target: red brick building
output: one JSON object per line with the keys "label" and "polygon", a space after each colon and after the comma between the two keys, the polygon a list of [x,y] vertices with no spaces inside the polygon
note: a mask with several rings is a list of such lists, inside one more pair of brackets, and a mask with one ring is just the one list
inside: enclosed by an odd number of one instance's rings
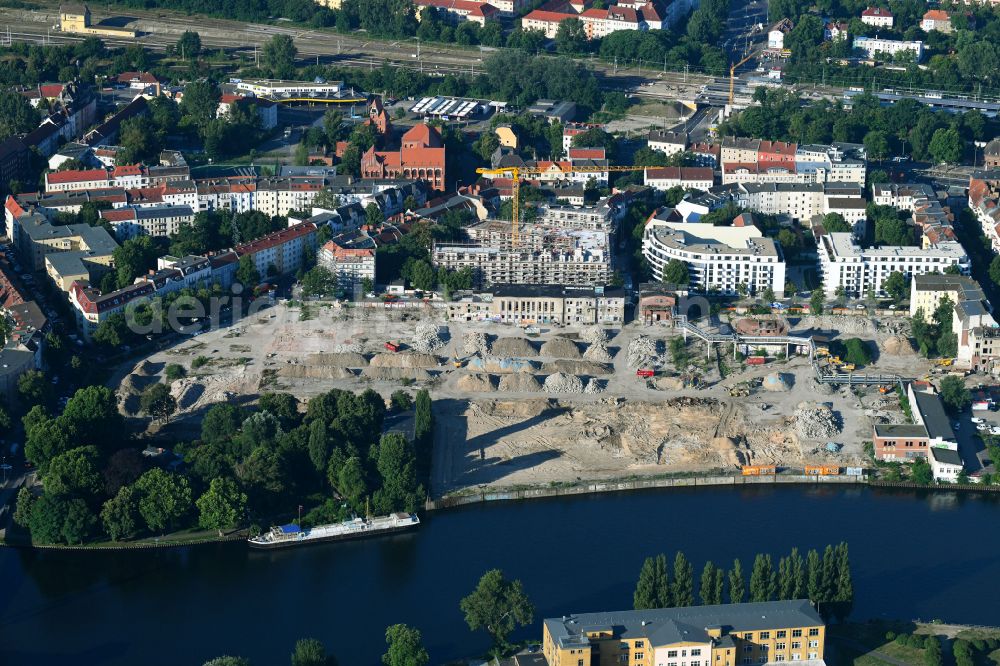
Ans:
{"label": "red brick building", "polygon": [[435,128],[425,124],[421,124],[413,127],[403,135],[401,148],[397,151],[376,151],[373,146],[361,157],[361,177],[379,179],[394,178],[421,179],[426,181],[434,190],[445,191],[445,157],[446,153],[441,136]]}
{"label": "red brick building", "polygon": [[383,105],[382,100],[380,96],[373,96],[368,105],[368,113],[369,119],[364,123],[372,126],[379,135],[388,137],[391,133],[391,124],[389,116]]}
{"label": "red brick building", "polygon": [[926,458],[928,454],[929,438],[927,430],[923,425],[898,424],[879,424],[874,426],[873,442],[874,446],[874,455],[877,460],[894,461],[911,461],[916,458]]}

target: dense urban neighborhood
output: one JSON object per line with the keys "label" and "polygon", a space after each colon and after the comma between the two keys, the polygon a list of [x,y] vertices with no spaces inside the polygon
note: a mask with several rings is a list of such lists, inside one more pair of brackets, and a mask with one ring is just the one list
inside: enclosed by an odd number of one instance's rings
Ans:
{"label": "dense urban neighborhood", "polygon": [[[947,568],[949,594],[973,596],[981,569],[912,559],[931,522],[859,537],[850,502],[906,502],[990,520],[1000,489],[1000,327],[992,306],[1000,295],[1000,6],[995,2],[720,0],[279,0],[267,3],[164,0],[95,4],[3,2],[0,36],[0,470],[0,530],[17,582],[9,625],[23,628],[0,652],[11,663],[138,663],[149,655],[146,601],[103,598],[132,637],[114,648],[96,644],[106,612],[57,648],[39,647],[48,601],[64,562],[102,561],[111,582],[80,584],[129,591],[127,571],[161,552],[232,563],[226,576],[308,565],[316,588],[342,557],[384,562],[378,573],[336,571],[365,612],[330,620],[360,637],[352,645],[318,626],[265,628],[260,617],[222,622],[218,641],[206,636],[162,653],[169,662],[237,666],[291,660],[292,664],[505,664],[511,666],[742,666],[798,660],[812,666],[983,666],[1000,661],[997,605],[959,607],[958,596],[925,596],[937,606],[891,606],[897,588],[854,589],[880,580],[882,558],[929,582]],[[627,554],[597,548],[587,507],[620,502],[645,531],[671,515],[662,537],[637,539]],[[783,530],[758,502],[779,503],[772,516],[823,502],[827,525],[809,532]],[[702,533],[723,512],[759,522],[759,535],[737,546]],[[471,518],[500,506],[520,507],[473,548]],[[414,555],[421,542],[436,545],[436,575],[387,563]],[[547,584],[538,583],[549,551],[576,561]],[[680,507],[694,493],[720,507],[681,519]],[[504,532],[532,512],[552,523],[534,532]],[[269,639],[259,655],[233,639],[249,629]],[[192,568],[174,573],[209,590],[212,574]],[[412,593],[417,580],[448,581],[442,594]],[[198,602],[215,615],[239,597]],[[456,608],[473,634],[455,632]],[[459,549],[471,559],[444,564]]]}

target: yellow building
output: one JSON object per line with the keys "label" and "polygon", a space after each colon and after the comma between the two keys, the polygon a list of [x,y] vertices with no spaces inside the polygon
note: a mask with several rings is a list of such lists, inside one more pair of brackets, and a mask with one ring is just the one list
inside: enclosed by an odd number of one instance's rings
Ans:
{"label": "yellow building", "polygon": [[518,147],[518,137],[513,128],[509,125],[498,125],[494,130],[499,140],[500,146],[508,147],[516,150]]}
{"label": "yellow building", "polygon": [[91,13],[87,5],[69,4],[60,6],[60,32],[119,38],[127,38],[134,39],[137,35],[136,31],[113,27],[93,26]]}
{"label": "yellow building", "polygon": [[934,312],[942,300],[947,298],[954,304],[969,301],[985,301],[986,298],[979,285],[972,277],[956,275],[929,273],[913,276],[910,285],[910,315],[915,316],[918,311],[922,311],[925,321],[931,321]]}
{"label": "yellow building", "polygon": [[648,610],[582,614],[544,620],[543,627],[543,652],[549,666],[747,666],[780,662],[807,662],[814,665],[824,663],[825,624],[808,600],[797,600]]}
{"label": "yellow building", "polygon": [[339,10],[342,8],[343,0],[316,0],[316,4],[328,8],[332,10]]}

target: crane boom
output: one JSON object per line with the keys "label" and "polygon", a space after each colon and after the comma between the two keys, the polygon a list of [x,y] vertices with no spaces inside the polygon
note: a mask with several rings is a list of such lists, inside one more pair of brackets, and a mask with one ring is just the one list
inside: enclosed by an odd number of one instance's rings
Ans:
{"label": "crane boom", "polygon": [[730,69],[729,92],[729,106],[732,107],[734,103],[734,93],[735,71],[736,69],[747,62],[756,55],[752,52],[735,64],[731,65]]}
{"label": "crane boom", "polygon": [[[550,174],[554,173],[553,167],[542,168],[525,166],[521,167],[476,168],[476,172],[481,175],[506,176],[512,178],[512,246],[516,249],[519,245],[519,226],[520,212],[519,191],[521,175],[531,175]],[[578,173],[594,173],[643,171],[656,167],[638,166],[572,166],[565,168],[555,163],[554,168],[563,174]]]}

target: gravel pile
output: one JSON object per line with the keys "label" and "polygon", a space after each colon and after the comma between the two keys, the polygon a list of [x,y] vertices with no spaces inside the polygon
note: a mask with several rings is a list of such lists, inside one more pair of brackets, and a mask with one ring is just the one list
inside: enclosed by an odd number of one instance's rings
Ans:
{"label": "gravel pile", "polygon": [[463,353],[466,355],[478,354],[480,356],[484,356],[488,355],[488,340],[486,334],[481,332],[470,332],[465,335],[463,341]]}
{"label": "gravel pile", "polygon": [[344,354],[360,354],[364,352],[364,348],[362,344],[355,342],[343,343],[335,345],[333,349],[333,353]]}
{"label": "gravel pile", "polygon": [[527,339],[523,338],[506,337],[495,340],[491,346],[490,353],[495,356],[506,357],[534,357],[538,355],[536,348]]}
{"label": "gravel pile", "polygon": [[417,325],[411,344],[411,348],[415,351],[421,353],[431,353],[441,348],[447,343],[448,331],[446,327],[425,322]]}
{"label": "gravel pile", "polygon": [[626,362],[629,368],[640,368],[649,366],[655,363],[658,358],[656,343],[652,338],[640,335],[633,339],[628,345],[627,350]]}
{"label": "gravel pile", "polygon": [[587,376],[611,374],[614,371],[611,365],[584,360],[577,360],[560,359],[553,361],[542,364],[542,373],[561,373]]}
{"label": "gravel pile", "polygon": [[329,380],[344,379],[350,379],[355,377],[354,371],[346,367],[330,366],[297,365],[282,366],[279,370],[279,375],[290,378],[331,379]]}
{"label": "gravel pile", "polygon": [[613,359],[609,351],[605,342],[592,342],[583,354],[583,358],[588,360],[605,363],[610,363]]}
{"label": "gravel pile", "polygon": [[515,373],[501,376],[498,389],[503,392],[537,392],[541,390],[541,386],[534,375],[526,373]]}
{"label": "gravel pile", "polygon": [[388,352],[376,354],[370,361],[370,366],[378,368],[431,368],[439,365],[437,357],[426,353],[394,353]]}
{"label": "gravel pile", "polygon": [[597,344],[601,344],[606,345],[609,339],[606,330],[597,326],[585,327],[581,332],[581,339],[586,342],[592,345]]}
{"label": "gravel pile", "polygon": [[354,367],[364,367],[368,365],[368,361],[361,353],[355,352],[336,352],[334,353],[319,353],[310,355],[307,363],[311,365],[337,367],[347,368]]}
{"label": "gravel pile", "polygon": [[775,372],[763,377],[762,386],[765,390],[773,392],[785,392],[789,391],[791,387],[790,382],[792,376],[781,373]]}
{"label": "gravel pile", "polygon": [[586,385],[584,392],[586,394],[599,394],[605,392],[605,387],[604,382],[595,378],[590,378]]}
{"label": "gravel pile", "polygon": [[363,376],[373,380],[389,381],[405,379],[420,380],[428,380],[432,377],[426,370],[419,368],[393,367],[368,367],[361,372]]}
{"label": "gravel pile", "polygon": [[550,393],[582,393],[584,389],[583,383],[579,377],[563,373],[554,373],[545,378],[543,387],[544,391]]}
{"label": "gravel pile", "polygon": [[893,335],[886,339],[881,346],[883,351],[891,355],[914,356],[915,352],[911,343],[907,337],[899,335]]}
{"label": "gravel pile", "polygon": [[840,431],[833,413],[828,406],[811,403],[801,403],[796,409],[793,415],[797,432],[800,437],[811,439],[821,439],[836,435]]}
{"label": "gravel pile", "polygon": [[578,359],[582,357],[578,347],[575,342],[564,337],[556,336],[544,343],[541,348],[540,352],[542,356],[559,358]]}

